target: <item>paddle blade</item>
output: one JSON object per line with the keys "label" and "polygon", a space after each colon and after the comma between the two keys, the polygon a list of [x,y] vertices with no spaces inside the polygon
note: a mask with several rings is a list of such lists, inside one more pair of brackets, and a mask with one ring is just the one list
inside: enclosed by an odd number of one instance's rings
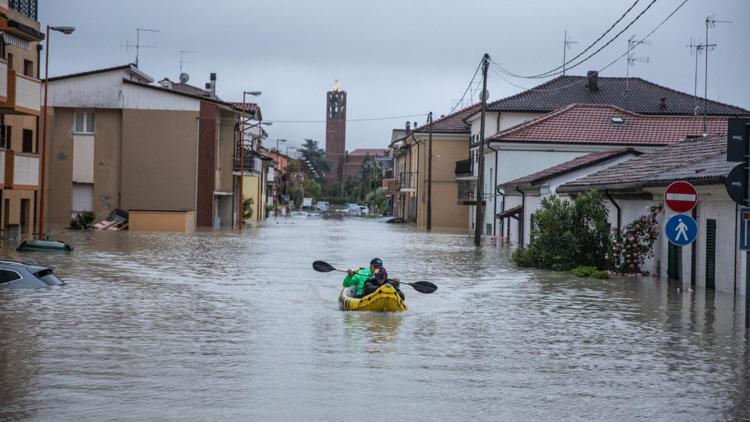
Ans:
{"label": "paddle blade", "polygon": [[318,272],[330,272],[335,271],[335,268],[329,264],[323,261],[314,261],[312,265],[314,270]]}
{"label": "paddle blade", "polygon": [[435,284],[425,281],[417,281],[419,282],[411,283],[407,283],[410,285],[416,290],[421,293],[428,294],[435,292],[437,290],[437,286]]}

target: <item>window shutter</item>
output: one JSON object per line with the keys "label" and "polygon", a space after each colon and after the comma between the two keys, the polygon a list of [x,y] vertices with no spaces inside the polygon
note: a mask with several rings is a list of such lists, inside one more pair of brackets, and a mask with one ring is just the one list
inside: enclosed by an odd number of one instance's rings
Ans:
{"label": "window shutter", "polygon": [[706,236],[706,254],[705,258],[706,272],[706,289],[715,289],[715,276],[716,254],[716,219],[707,219]]}

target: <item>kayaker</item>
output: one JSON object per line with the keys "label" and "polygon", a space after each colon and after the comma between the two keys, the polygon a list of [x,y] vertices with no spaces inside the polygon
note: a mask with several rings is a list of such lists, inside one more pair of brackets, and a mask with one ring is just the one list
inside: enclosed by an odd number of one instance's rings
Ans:
{"label": "kayaker", "polygon": [[369,268],[365,268],[347,269],[347,275],[342,282],[344,287],[356,286],[355,297],[362,297],[372,293],[379,287],[388,281],[388,277],[387,272],[383,266],[382,260],[375,258],[370,263]]}

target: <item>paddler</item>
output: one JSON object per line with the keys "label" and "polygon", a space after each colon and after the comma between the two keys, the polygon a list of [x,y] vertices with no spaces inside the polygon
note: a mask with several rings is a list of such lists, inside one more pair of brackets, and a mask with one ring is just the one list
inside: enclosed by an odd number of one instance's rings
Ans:
{"label": "paddler", "polygon": [[369,268],[347,269],[347,275],[342,282],[344,287],[356,286],[355,296],[359,298],[372,293],[388,281],[388,276],[387,272],[383,266],[382,260],[378,258],[371,259]]}

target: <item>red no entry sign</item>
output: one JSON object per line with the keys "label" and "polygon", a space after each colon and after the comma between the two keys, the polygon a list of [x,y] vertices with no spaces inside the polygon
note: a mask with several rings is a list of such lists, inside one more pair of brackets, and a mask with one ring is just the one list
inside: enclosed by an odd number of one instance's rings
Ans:
{"label": "red no entry sign", "polygon": [[697,204],[698,200],[697,192],[694,186],[687,182],[680,181],[672,183],[668,186],[665,192],[665,201],[668,207],[674,211],[679,213],[683,213],[689,211]]}

